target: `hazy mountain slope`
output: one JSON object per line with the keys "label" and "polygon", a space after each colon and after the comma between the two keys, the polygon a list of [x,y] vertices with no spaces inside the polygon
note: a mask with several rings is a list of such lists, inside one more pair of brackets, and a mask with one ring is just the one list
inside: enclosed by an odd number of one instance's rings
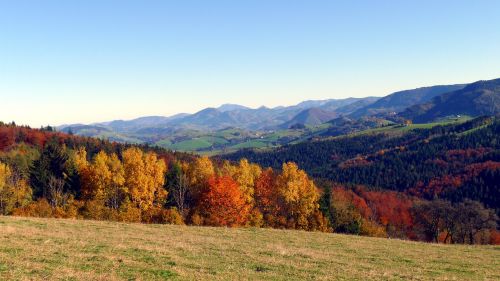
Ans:
{"label": "hazy mountain slope", "polygon": [[470,84],[463,89],[448,93],[443,94],[434,98],[429,102],[413,106],[404,111],[400,115],[417,123],[425,122],[429,122],[437,118],[452,115],[468,115],[472,116],[489,115],[494,115],[500,113],[500,79],[485,81],[480,81]]}
{"label": "hazy mountain slope", "polygon": [[367,97],[358,100],[352,103],[336,108],[335,111],[336,112],[340,114],[348,114],[352,113],[373,103],[380,99],[380,97]]}
{"label": "hazy mountain slope", "polygon": [[248,107],[236,104],[224,104],[220,106],[217,109],[222,112],[230,111],[241,110],[247,110],[251,108],[248,108]]}
{"label": "hazy mountain slope", "polygon": [[338,115],[332,111],[326,111],[319,108],[311,108],[302,111],[289,121],[279,126],[283,128],[288,128],[296,124],[310,125],[315,126],[326,122],[336,117]]}
{"label": "hazy mountain slope", "polygon": [[380,99],[373,103],[355,111],[350,115],[355,118],[368,115],[391,112],[400,112],[411,106],[426,102],[439,95],[445,93],[461,89],[466,85],[463,84],[459,84],[455,85],[445,85],[426,87],[396,92]]}

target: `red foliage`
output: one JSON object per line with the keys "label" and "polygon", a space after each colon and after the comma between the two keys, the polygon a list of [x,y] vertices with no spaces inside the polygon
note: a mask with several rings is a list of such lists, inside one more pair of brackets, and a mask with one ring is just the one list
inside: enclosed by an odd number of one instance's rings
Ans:
{"label": "red foliage", "polygon": [[225,176],[223,177],[213,177],[209,180],[207,190],[204,191],[201,197],[201,204],[202,214],[204,215],[206,224],[216,226],[237,226],[245,224],[245,223],[248,218],[249,208],[237,183],[230,177]]}
{"label": "red foliage", "polygon": [[14,144],[15,140],[14,133],[14,131],[12,127],[0,127],[0,150],[5,150]]}
{"label": "red foliage", "polygon": [[278,205],[277,198],[275,184],[275,175],[273,169],[268,169],[263,171],[260,176],[257,180],[255,184],[254,193],[256,205],[261,211],[264,214],[270,215],[277,216],[279,203]]}
{"label": "red foliage", "polygon": [[349,202],[356,208],[363,218],[368,219],[370,219],[372,215],[372,211],[369,207],[365,199],[361,197],[350,189],[345,189],[344,187],[340,186],[336,186],[332,188],[332,192],[335,196],[336,200],[347,202]]}
{"label": "red foliage", "polygon": [[459,176],[454,176],[446,175],[439,178],[431,179],[427,185],[422,182],[418,182],[416,186],[408,190],[408,193],[412,195],[424,198],[434,198],[439,195],[451,189],[455,189],[461,186],[463,182],[462,178]]}
{"label": "red foliage", "polygon": [[392,236],[405,237],[413,238],[412,228],[413,226],[413,219],[410,211],[413,206],[413,200],[402,193],[391,191],[368,191],[362,186],[356,187],[353,191],[340,186],[332,188],[332,194],[335,194],[336,200],[350,202],[356,208],[363,218],[377,223],[385,227]]}
{"label": "red foliage", "polygon": [[500,162],[490,161],[480,163],[476,163],[466,166],[465,169],[467,179],[478,176],[482,171],[487,170],[496,170],[500,169]]}
{"label": "red foliage", "polygon": [[385,226],[394,226],[401,229],[407,230],[411,228],[413,224],[413,221],[410,210],[413,205],[413,201],[403,194],[398,192],[390,191],[379,192],[373,191],[360,191],[361,195],[367,202],[378,222]]}
{"label": "red foliage", "polygon": [[490,233],[490,244],[495,245],[500,245],[500,231],[496,230],[491,230]]}
{"label": "red foliage", "polygon": [[[431,179],[427,185],[422,182],[418,182],[416,186],[408,190],[408,193],[415,196],[432,199],[442,194],[454,189],[458,188],[463,185],[463,183],[468,181],[477,176],[485,170],[496,170],[500,169],[500,162],[490,161],[484,162],[471,164],[465,167],[461,172],[456,175],[447,175],[437,178]],[[472,152],[467,153],[471,154]]]}
{"label": "red foliage", "polygon": [[463,161],[467,159],[480,157],[492,151],[492,150],[493,149],[489,148],[479,147],[481,148],[474,148],[454,150],[448,150],[446,153],[446,160],[449,161],[459,161],[459,162]]}

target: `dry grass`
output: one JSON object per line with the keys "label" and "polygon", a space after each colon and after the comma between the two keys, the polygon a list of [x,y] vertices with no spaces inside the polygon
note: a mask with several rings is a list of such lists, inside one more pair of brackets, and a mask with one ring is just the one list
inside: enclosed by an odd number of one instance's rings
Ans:
{"label": "dry grass", "polygon": [[438,245],[392,240],[330,234],[262,229],[239,229],[110,223],[110,222],[0,217],[0,280],[161,280],[165,279],[184,280],[488,280],[500,280],[500,247],[488,246],[462,246]]}

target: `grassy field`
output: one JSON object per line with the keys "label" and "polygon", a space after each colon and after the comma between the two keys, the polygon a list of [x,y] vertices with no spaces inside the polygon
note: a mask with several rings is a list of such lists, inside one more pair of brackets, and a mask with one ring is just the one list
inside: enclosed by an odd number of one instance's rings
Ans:
{"label": "grassy field", "polygon": [[[353,136],[369,134],[378,133],[398,134],[416,129],[428,129],[432,128],[436,126],[443,125],[456,124],[463,123],[471,119],[471,118],[467,116],[463,116],[459,118],[450,118],[436,121],[432,123],[414,124],[406,125],[408,126],[397,124],[387,126],[369,129],[353,133],[347,136]],[[345,135],[336,137],[345,137]]]}
{"label": "grassy field", "polygon": [[250,228],[242,229],[111,223],[109,222],[0,217],[0,280],[222,280],[500,280],[500,247],[486,246],[440,245],[332,234]]}

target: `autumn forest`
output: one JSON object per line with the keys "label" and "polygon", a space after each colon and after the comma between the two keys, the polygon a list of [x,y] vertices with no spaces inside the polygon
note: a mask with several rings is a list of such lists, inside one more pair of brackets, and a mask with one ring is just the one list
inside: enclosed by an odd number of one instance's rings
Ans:
{"label": "autumn forest", "polygon": [[[480,163],[467,166],[468,178],[456,178],[451,172],[424,180],[416,180],[413,189],[387,189],[383,181],[376,185],[364,183],[362,178],[347,180],[344,176],[350,169],[371,167],[367,162],[383,163],[390,166],[389,156],[395,151],[378,147],[379,152],[370,158],[359,156],[345,158],[335,176],[324,176],[324,172],[312,171],[306,173],[302,168],[310,169],[307,163],[296,163],[268,155],[247,157],[257,162],[249,162],[243,156],[230,160],[169,151],[158,147],[123,144],[57,132],[52,128],[33,129],[12,124],[0,124],[0,215],[106,220],[129,222],[204,225],[211,226],[283,228],[311,231],[334,232],[381,237],[387,237],[443,243],[500,244],[500,235],[497,229],[497,206],[471,194],[454,194],[456,198],[438,196],[442,189],[459,188],[464,182],[478,180],[483,187],[494,192],[494,179],[498,179],[499,164],[492,157],[498,143],[496,138],[487,145],[473,149],[448,151],[448,157],[458,159],[464,154],[475,155]],[[392,146],[400,153],[411,149],[410,138],[417,138],[416,134],[399,138],[387,137],[383,146]],[[488,120],[487,124],[483,122],[475,133],[498,127],[498,121]],[[429,142],[432,132],[426,130],[417,133]],[[263,161],[263,156],[278,159],[279,165]],[[441,130],[453,131],[458,128],[444,126]],[[293,151],[286,155],[293,159]],[[386,155],[387,159],[374,159]],[[369,176],[365,171],[357,174]]]}

